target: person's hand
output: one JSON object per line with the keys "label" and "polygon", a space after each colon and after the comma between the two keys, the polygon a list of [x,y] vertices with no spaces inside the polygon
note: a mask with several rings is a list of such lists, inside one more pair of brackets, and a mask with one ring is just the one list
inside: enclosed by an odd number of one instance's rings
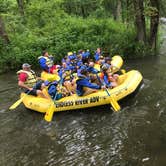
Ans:
{"label": "person's hand", "polygon": [[100,87],[102,88],[100,89],[105,90],[106,88],[106,86],[104,85]]}
{"label": "person's hand", "polygon": [[65,73],[64,73],[62,74],[62,78],[64,78],[68,75]]}
{"label": "person's hand", "polygon": [[117,85],[117,83],[115,82],[111,82],[111,86],[114,87],[118,86]]}
{"label": "person's hand", "polygon": [[32,88],[27,89],[30,91],[31,91],[34,89]]}

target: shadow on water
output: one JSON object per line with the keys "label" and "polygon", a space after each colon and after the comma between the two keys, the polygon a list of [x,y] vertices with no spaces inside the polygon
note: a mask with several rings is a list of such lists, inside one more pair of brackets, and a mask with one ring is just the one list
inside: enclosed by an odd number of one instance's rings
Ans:
{"label": "shadow on water", "polygon": [[68,165],[73,166],[77,165],[82,166],[102,165],[109,166],[165,166],[166,164],[165,156],[166,152],[166,101],[165,97],[166,87],[166,74],[165,70],[166,62],[166,57],[164,53],[166,51],[163,47],[161,56],[150,58],[146,58],[141,60],[129,61],[125,62],[125,70],[138,69],[144,75],[144,83],[142,87],[136,95],[122,103],[122,110],[116,113],[111,111],[109,106],[105,106],[86,110],[56,113],[51,123],[48,123],[43,120],[44,115],[33,111],[27,110],[22,104],[14,111],[8,111],[9,106],[17,100],[20,92],[17,89],[15,73],[3,75],[0,76],[0,134],[0,165],[5,166],[16,166],[20,165],[31,166],[35,165],[46,166],[64,166]]}

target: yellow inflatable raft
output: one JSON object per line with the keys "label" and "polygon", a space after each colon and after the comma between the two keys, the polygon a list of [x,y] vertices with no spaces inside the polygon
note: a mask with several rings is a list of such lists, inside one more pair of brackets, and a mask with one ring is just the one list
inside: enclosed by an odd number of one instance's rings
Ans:
{"label": "yellow inflatable raft", "polygon": [[[42,98],[29,95],[25,96],[23,100],[25,107],[39,112],[44,113],[51,107],[52,107],[53,111],[56,112],[70,110],[87,108],[97,106],[108,104],[110,103],[110,97],[112,97],[117,101],[118,101],[124,98],[136,90],[143,78],[140,72],[135,70],[132,70],[128,72],[119,76],[118,82],[119,86],[116,86],[118,87],[112,89],[108,89],[110,95],[109,97],[105,90],[100,90],[96,93],[95,93],[85,96],[80,97],[75,94],[71,96],[65,97],[59,100],[54,102],[54,105],[52,100],[50,100]],[[22,92],[21,97],[22,97],[26,94]]]}
{"label": "yellow inflatable raft", "polygon": [[46,81],[47,80],[52,82],[55,81],[59,81],[60,79],[60,78],[57,74],[53,74],[43,71],[42,70],[41,77],[42,79]]}

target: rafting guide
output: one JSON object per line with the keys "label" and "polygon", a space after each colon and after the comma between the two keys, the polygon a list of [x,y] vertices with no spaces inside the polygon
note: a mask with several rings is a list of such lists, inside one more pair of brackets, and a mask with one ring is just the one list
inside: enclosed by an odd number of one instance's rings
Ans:
{"label": "rafting guide", "polygon": [[48,99],[48,98],[42,91],[42,90],[45,86],[43,82],[42,82],[40,77],[37,77],[34,71],[32,70],[31,69],[31,65],[27,64],[29,63],[24,63],[22,66],[22,70],[20,70],[17,72],[18,76],[18,84],[21,89],[22,90],[26,93],[30,95],[38,96],[36,95],[38,95],[44,98]]}

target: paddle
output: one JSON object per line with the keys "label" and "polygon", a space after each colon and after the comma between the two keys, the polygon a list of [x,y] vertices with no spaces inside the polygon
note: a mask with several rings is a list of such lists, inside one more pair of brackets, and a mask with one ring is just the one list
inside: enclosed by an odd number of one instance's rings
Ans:
{"label": "paddle", "polygon": [[[116,111],[117,112],[118,111],[122,108],[120,106],[118,103],[115,98],[111,95],[110,94],[107,88],[106,87],[106,92],[109,97],[110,101],[110,103],[112,106],[115,112]],[[96,74],[98,80],[101,84],[102,86],[103,84],[100,79],[97,73]]]}
{"label": "paddle", "polygon": [[28,91],[28,93],[26,93],[23,97],[18,100],[11,106],[10,106],[9,110],[13,110],[22,103],[23,99],[32,91]]}
{"label": "paddle", "polygon": [[46,112],[44,118],[47,122],[51,122],[53,117],[54,109],[55,108],[54,105],[55,104],[54,101],[55,100],[58,93],[56,93],[56,94],[52,101],[51,105]]}
{"label": "paddle", "polygon": [[113,96],[111,96],[107,88],[106,91],[108,95],[110,98],[110,103],[112,106],[115,112],[116,111],[117,112],[118,111],[122,108],[120,106]]}
{"label": "paddle", "polygon": [[46,112],[44,118],[47,122],[51,122],[53,117],[54,109],[54,102],[52,101],[51,105],[47,111]]}
{"label": "paddle", "polygon": [[[46,112],[44,118],[47,122],[51,122],[53,117],[54,109],[55,108],[54,105],[55,104],[54,101],[56,99],[58,92],[57,92],[52,101],[51,105]],[[60,83],[60,88],[62,86],[63,78],[61,78]]]}
{"label": "paddle", "polygon": [[[23,97],[18,100],[11,106],[10,106],[9,110],[13,110],[22,103],[23,99],[28,95],[29,95],[29,93],[33,90],[29,90]],[[36,84],[35,84],[33,88],[37,87],[36,86]]]}

